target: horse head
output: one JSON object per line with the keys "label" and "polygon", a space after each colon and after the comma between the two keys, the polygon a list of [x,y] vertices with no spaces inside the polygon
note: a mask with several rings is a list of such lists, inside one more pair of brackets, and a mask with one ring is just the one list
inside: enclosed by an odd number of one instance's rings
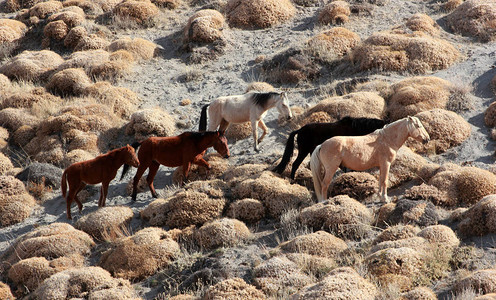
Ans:
{"label": "horse head", "polygon": [[410,136],[419,141],[421,141],[425,144],[430,141],[430,137],[420,120],[416,117],[409,116],[407,125],[408,131]]}
{"label": "horse head", "polygon": [[292,113],[290,108],[288,99],[287,94],[286,92],[282,92],[278,94],[277,107],[276,105],[278,112],[279,110],[280,115],[285,116],[288,120],[292,118]]}
{"label": "horse head", "polygon": [[228,149],[227,139],[225,136],[223,131],[217,131],[217,137],[218,137],[214,142],[213,147],[222,157],[227,158],[230,156],[229,147]]}
{"label": "horse head", "polygon": [[139,167],[139,161],[134,148],[129,145],[126,145],[125,150],[127,155],[126,156],[125,163],[134,167]]}

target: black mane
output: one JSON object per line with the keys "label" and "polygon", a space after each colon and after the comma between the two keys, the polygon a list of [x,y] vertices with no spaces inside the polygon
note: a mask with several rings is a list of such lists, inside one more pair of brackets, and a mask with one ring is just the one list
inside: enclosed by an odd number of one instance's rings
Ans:
{"label": "black mane", "polygon": [[275,95],[279,95],[279,93],[275,92],[254,92],[252,98],[253,103],[263,108],[265,108],[270,98],[274,97]]}

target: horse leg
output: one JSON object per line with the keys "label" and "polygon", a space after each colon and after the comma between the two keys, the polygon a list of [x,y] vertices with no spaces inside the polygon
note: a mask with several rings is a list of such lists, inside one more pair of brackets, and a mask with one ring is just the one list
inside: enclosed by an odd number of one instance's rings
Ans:
{"label": "horse leg", "polygon": [[99,202],[99,207],[104,207],[105,205],[107,195],[108,191],[109,183],[111,182],[102,182],[101,190],[101,194],[100,196],[101,200]]}
{"label": "horse leg", "polygon": [[74,200],[75,200],[78,206],[80,213],[82,210],[83,206],[80,200],[79,201],[77,194],[87,185],[83,182],[81,182],[74,196]]}
{"label": "horse leg", "polygon": [[387,194],[387,185],[389,172],[391,164],[391,162],[387,161],[386,161],[380,165],[380,170],[379,189],[379,193],[381,200],[381,201],[386,203],[390,201],[389,200]]}
{"label": "horse leg", "polygon": [[191,164],[190,162],[187,162],[183,164],[183,179],[181,183],[181,186],[184,186],[184,184],[187,179],[188,174]]}
{"label": "horse leg", "polygon": [[335,173],[339,167],[340,163],[336,164],[334,164],[327,167],[324,166],[325,173],[322,182],[322,186],[321,193],[322,197],[323,197],[321,201],[327,200],[327,194],[329,186],[333,178]]}
{"label": "horse leg", "polygon": [[303,151],[299,151],[298,154],[297,158],[295,160],[292,165],[291,173],[290,178],[294,180],[295,179],[295,175],[297,170],[299,166],[303,161],[308,153],[304,153]]}
{"label": "horse leg", "polygon": [[259,150],[258,144],[258,140],[257,123],[259,122],[255,121],[251,121],[252,132],[254,140],[254,150],[258,152]]}
{"label": "horse leg", "polygon": [[142,176],[148,167],[148,164],[142,162],[138,168],[138,169],[133,179],[133,183],[132,200],[135,201],[136,201],[137,193],[137,187],[140,180]]}
{"label": "horse leg", "polygon": [[212,168],[208,162],[203,159],[203,157],[200,157],[196,156],[192,163],[198,165],[198,166],[202,166],[206,168],[206,178],[208,178],[209,172],[211,169]]}
{"label": "horse leg", "polygon": [[268,128],[267,127],[263,121],[264,120],[260,120],[258,121],[258,125],[263,131],[263,132],[261,136],[258,140],[258,143],[262,143],[261,142],[267,133],[268,132]]}
{"label": "horse leg", "polygon": [[158,194],[156,192],[153,183],[154,178],[156,175],[160,165],[158,162],[154,161],[153,161],[149,167],[149,170],[147,178],[147,182],[151,193],[153,198],[158,198]]}

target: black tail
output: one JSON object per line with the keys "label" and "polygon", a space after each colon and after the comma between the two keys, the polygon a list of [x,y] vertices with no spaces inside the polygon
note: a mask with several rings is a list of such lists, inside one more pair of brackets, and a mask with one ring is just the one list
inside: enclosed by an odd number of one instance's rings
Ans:
{"label": "black tail", "polygon": [[280,174],[284,171],[290,160],[292,156],[294,147],[294,139],[295,135],[300,131],[298,130],[292,132],[291,133],[288,138],[283,156],[279,165],[274,168],[274,172],[276,172]]}
{"label": "black tail", "polygon": [[205,104],[202,108],[199,124],[199,132],[206,131],[207,127],[207,109],[209,105],[208,103],[206,106]]}
{"label": "black tail", "polygon": [[[124,164],[122,174],[120,180],[122,181],[123,178],[128,171],[130,167],[130,165],[126,164]],[[134,142],[131,146],[136,150],[141,146],[141,142]]]}

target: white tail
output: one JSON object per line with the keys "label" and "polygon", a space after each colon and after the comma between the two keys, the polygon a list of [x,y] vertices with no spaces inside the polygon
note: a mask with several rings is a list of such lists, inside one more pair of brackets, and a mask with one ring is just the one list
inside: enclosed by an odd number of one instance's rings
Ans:
{"label": "white tail", "polygon": [[312,173],[313,180],[315,192],[318,200],[319,202],[324,200],[321,192],[322,186],[322,181],[323,177],[321,175],[321,168],[320,153],[321,145],[318,145],[312,153],[310,162],[310,166]]}

